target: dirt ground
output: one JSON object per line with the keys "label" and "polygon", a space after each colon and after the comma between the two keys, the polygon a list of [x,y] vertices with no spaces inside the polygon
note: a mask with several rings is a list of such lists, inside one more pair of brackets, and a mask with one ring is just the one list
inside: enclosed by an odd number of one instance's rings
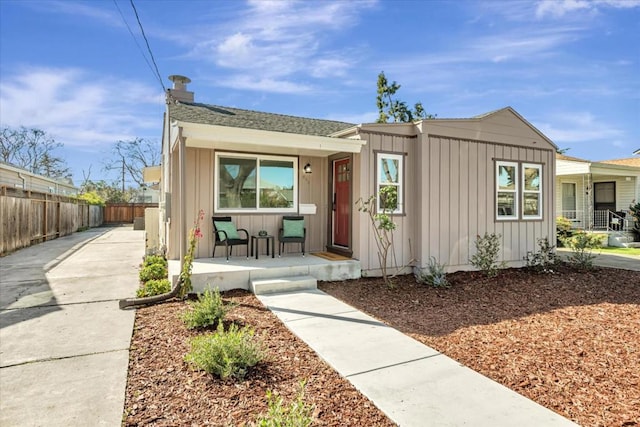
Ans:
{"label": "dirt ground", "polygon": [[[455,273],[448,276],[452,286],[446,289],[434,289],[416,283],[412,276],[398,277],[392,290],[376,278],[318,284],[322,290],[350,304],[525,396],[584,426],[640,426],[640,273],[603,268],[580,273],[564,267],[558,274],[538,275],[517,269],[503,270],[497,278],[488,279],[476,272]],[[178,315],[187,308],[183,301],[138,309],[132,342],[124,419],[124,425],[249,425],[267,409],[266,391],[271,389],[281,394],[287,403],[294,398],[301,380],[306,380],[305,401],[314,405],[315,426],[377,426],[394,425],[376,407],[322,361],[301,341],[293,335],[248,292],[236,290],[223,294],[223,298],[240,303],[229,315],[229,320],[254,327],[269,349],[269,360],[256,366],[243,382],[223,381],[204,373],[191,371],[182,359],[188,350],[188,338],[202,332],[190,332],[182,324]]]}

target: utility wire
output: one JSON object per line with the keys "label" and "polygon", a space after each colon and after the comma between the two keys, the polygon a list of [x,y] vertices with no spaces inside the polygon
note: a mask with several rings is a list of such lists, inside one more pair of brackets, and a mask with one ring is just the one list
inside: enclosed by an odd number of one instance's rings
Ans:
{"label": "utility wire", "polygon": [[144,40],[146,44],[150,57],[155,69],[155,73],[157,77],[159,82],[163,89],[163,92],[166,93],[167,91],[164,85],[156,62],[152,51],[142,25],[136,8],[133,0],[130,0],[130,3],[133,9]]}
{"label": "utility wire", "polygon": [[113,0],[113,4],[114,3],[120,15],[135,43],[141,55],[147,64],[150,70],[154,76],[154,78],[157,78],[156,73],[153,68],[150,61],[149,61],[137,39],[126,19],[117,2],[117,0]]}

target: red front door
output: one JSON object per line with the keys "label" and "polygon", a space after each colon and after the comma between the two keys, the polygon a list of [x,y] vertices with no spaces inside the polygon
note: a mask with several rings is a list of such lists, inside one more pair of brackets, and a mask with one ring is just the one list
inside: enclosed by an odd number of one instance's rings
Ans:
{"label": "red front door", "polygon": [[338,246],[349,247],[350,201],[351,173],[350,158],[333,161],[333,244]]}

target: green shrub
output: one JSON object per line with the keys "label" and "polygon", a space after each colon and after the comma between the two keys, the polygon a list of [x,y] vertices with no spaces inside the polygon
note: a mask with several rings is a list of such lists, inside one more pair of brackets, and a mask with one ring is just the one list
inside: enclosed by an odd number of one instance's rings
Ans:
{"label": "green shrub", "polygon": [[476,252],[470,259],[470,263],[475,267],[484,272],[487,277],[494,277],[498,274],[498,270],[506,265],[504,262],[498,264],[498,259],[500,248],[500,239],[501,235],[493,233],[489,235],[486,231],[483,237],[478,235],[475,242]]}
{"label": "green shrub", "polygon": [[556,218],[556,244],[559,248],[564,246],[564,241],[569,238],[573,235],[574,231],[572,227],[572,223],[570,219],[561,216]]}
{"label": "green shrub", "polygon": [[527,268],[529,268],[539,273],[553,273],[555,267],[559,264],[560,260],[559,256],[554,252],[555,246],[550,245],[547,237],[536,240],[540,249],[538,252],[528,252],[524,259],[525,259]]}
{"label": "green shrub", "polygon": [[573,237],[566,240],[565,242],[572,251],[571,255],[569,255],[568,260],[571,264],[580,269],[589,269],[593,268],[593,261],[596,257],[592,254],[592,250],[601,246],[601,236],[578,231]]}
{"label": "green shrub", "polygon": [[636,203],[634,199],[629,207],[629,211],[631,218],[632,223],[631,224],[631,230],[634,235],[634,241],[640,241],[640,202]]}
{"label": "green shrub", "polygon": [[160,264],[152,264],[143,267],[139,273],[139,278],[142,283],[146,282],[150,280],[157,280],[167,278],[168,272],[167,267]]}
{"label": "green shrub", "polygon": [[208,289],[202,294],[198,296],[198,301],[190,304],[191,309],[182,314],[182,319],[188,329],[202,328],[210,326],[215,326],[218,322],[222,322],[230,309],[233,308],[234,304],[225,304],[222,299],[218,287],[214,291]]}
{"label": "green shrub", "polygon": [[305,382],[300,382],[300,390],[297,395],[295,400],[288,406],[284,408],[282,397],[267,390],[268,408],[268,414],[261,416],[255,425],[259,427],[307,427],[312,425],[313,421],[313,414],[314,406],[304,403],[304,390]]}
{"label": "green shrub", "polygon": [[254,330],[248,327],[240,329],[233,323],[226,332],[222,323],[219,322],[216,333],[195,337],[190,342],[191,350],[185,357],[185,361],[195,368],[218,376],[223,379],[230,377],[239,380],[243,379],[247,373],[248,369],[263,360],[265,356],[262,342],[254,338]]}
{"label": "green shrub", "polygon": [[156,264],[166,267],[168,266],[168,262],[167,261],[163,256],[159,255],[149,255],[147,256],[146,256],[143,263],[143,267]]}
{"label": "green shrub", "polygon": [[171,291],[171,282],[167,279],[153,279],[145,282],[142,287],[137,290],[136,295],[138,297],[145,297],[158,295],[166,293]]}
{"label": "green shrub", "polygon": [[447,288],[450,286],[446,278],[445,265],[438,263],[435,257],[430,257],[427,267],[425,269],[421,269],[420,272],[415,275],[418,282],[422,284],[426,284],[436,288],[442,287]]}

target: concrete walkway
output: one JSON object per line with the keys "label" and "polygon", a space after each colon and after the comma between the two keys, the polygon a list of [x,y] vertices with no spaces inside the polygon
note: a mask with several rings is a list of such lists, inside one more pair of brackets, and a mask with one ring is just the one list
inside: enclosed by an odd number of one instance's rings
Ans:
{"label": "concrete walkway", "polygon": [[[592,253],[595,257],[593,264],[597,266],[606,267],[636,271],[640,271],[640,256],[634,255],[629,255],[617,254],[602,252],[595,248]],[[557,250],[560,255],[565,259],[569,257],[571,253],[571,250],[567,248],[558,248]]]}
{"label": "concrete walkway", "polygon": [[576,426],[572,422],[474,371],[319,290],[302,292],[260,295],[259,299],[282,320],[287,327],[310,346],[330,365],[366,396],[391,419],[402,427],[445,426],[504,426],[535,427]]}
{"label": "concrete walkway", "polygon": [[23,249],[0,259],[0,425],[4,427],[15,426],[47,426],[96,425],[117,426],[121,424],[128,365],[128,357],[135,312],[118,310],[118,299],[135,295],[138,281],[138,267],[144,253],[143,231],[133,231],[131,227],[92,229]]}

